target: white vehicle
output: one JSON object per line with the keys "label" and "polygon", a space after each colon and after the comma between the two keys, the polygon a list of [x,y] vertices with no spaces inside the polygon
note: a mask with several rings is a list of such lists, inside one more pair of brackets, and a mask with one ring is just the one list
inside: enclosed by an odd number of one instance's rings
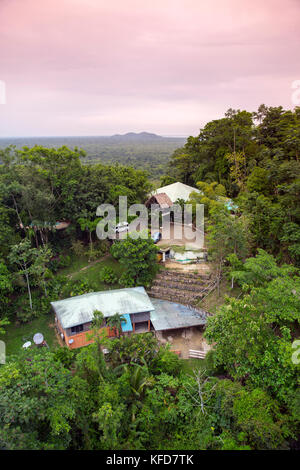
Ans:
{"label": "white vehicle", "polygon": [[129,226],[128,222],[121,222],[116,225],[115,232],[118,233],[128,231]]}

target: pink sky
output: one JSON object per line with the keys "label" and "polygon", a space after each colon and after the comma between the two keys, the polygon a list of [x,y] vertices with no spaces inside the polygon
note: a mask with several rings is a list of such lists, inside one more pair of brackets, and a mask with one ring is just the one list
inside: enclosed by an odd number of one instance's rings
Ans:
{"label": "pink sky", "polygon": [[300,78],[299,56],[300,52],[300,0],[63,0],[0,0],[0,79],[6,83],[6,104],[0,104],[0,136],[79,135],[107,135],[132,131],[147,131],[167,135],[196,135],[207,121],[220,118],[228,108],[255,110],[261,103],[293,109],[291,83]]}

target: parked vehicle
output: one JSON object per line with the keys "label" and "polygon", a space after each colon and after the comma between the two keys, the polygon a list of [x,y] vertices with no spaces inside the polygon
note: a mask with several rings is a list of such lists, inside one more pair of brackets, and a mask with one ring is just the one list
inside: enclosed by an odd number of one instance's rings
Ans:
{"label": "parked vehicle", "polygon": [[128,231],[129,226],[128,222],[121,222],[117,224],[115,230],[116,233],[125,232],[123,231]]}
{"label": "parked vehicle", "polygon": [[154,243],[158,243],[161,240],[162,236],[161,232],[155,232],[152,236],[151,238],[153,239]]}

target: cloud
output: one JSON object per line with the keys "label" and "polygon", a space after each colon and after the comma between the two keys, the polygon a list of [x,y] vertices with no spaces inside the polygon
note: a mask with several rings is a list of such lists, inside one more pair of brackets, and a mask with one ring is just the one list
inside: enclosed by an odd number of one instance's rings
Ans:
{"label": "cloud", "polygon": [[0,79],[6,82],[7,104],[0,106],[0,135],[77,135],[105,134],[139,129],[168,134],[197,133],[200,126],[209,120],[219,118],[230,107],[253,110],[261,103],[292,107],[290,85],[293,80],[300,78],[298,63],[300,36],[298,31],[300,4],[295,0],[268,0],[263,2],[255,0],[248,4],[235,0],[211,0],[205,3],[194,0],[165,0],[146,2],[134,0],[44,0],[0,0],[0,45]]}

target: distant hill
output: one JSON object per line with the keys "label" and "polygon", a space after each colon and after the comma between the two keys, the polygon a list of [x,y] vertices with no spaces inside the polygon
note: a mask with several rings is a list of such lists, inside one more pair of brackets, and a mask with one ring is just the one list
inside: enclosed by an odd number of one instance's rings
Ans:
{"label": "distant hill", "polygon": [[128,133],[122,135],[120,134],[116,134],[110,137],[110,139],[121,141],[143,141],[148,140],[146,141],[153,140],[157,140],[162,139],[164,138],[154,133],[144,132],[136,133],[132,132],[128,132]]}

